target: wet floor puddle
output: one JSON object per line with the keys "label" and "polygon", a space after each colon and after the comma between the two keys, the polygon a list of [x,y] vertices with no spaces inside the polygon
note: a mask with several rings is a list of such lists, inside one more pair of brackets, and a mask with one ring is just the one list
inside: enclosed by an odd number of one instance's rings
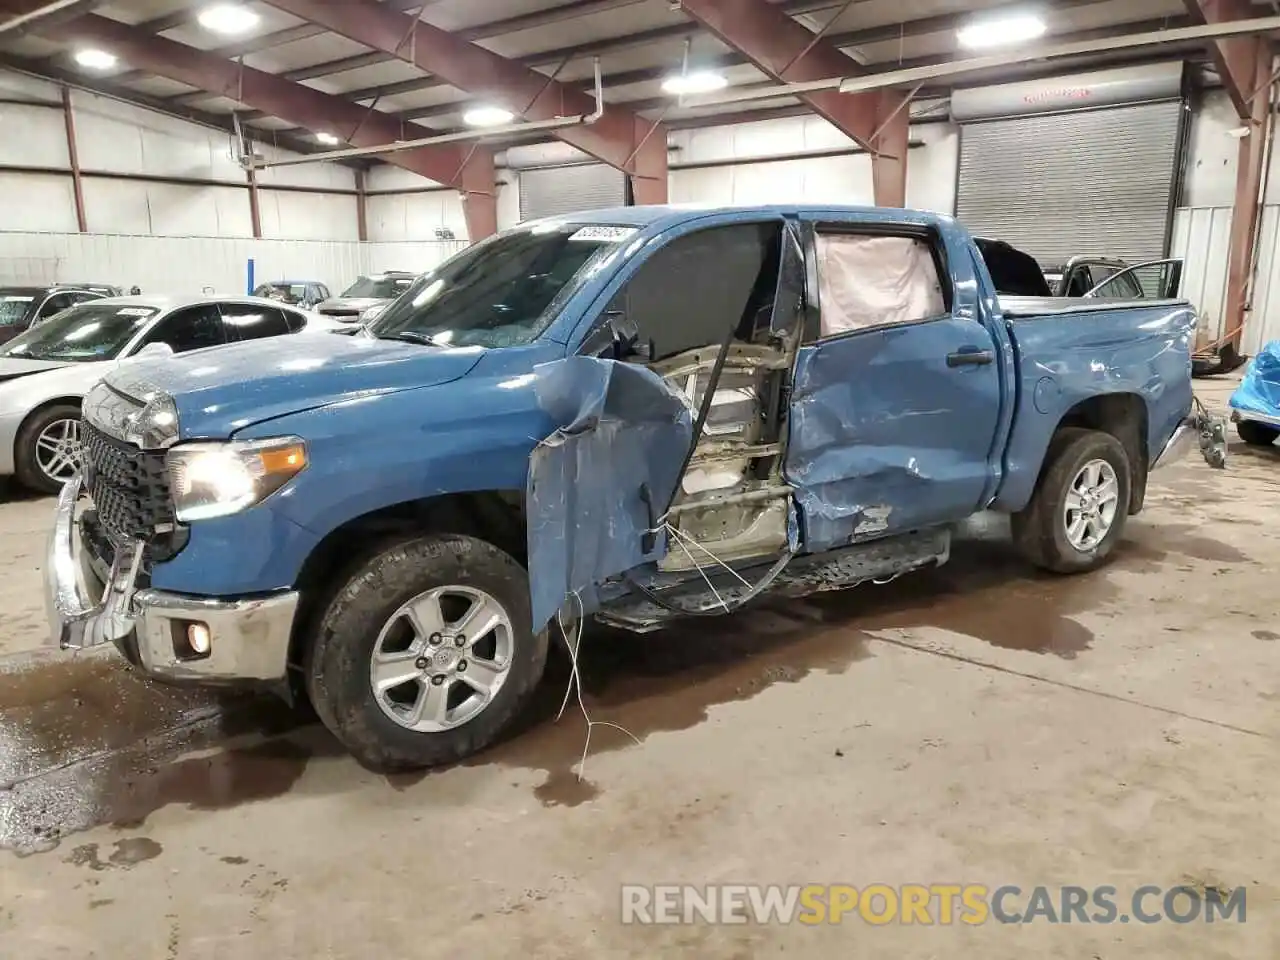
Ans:
{"label": "wet floor puddle", "polygon": [[[289,793],[315,758],[342,755],[337,743],[315,724],[299,728],[297,715],[272,699],[225,696],[143,682],[114,657],[96,657],[0,672],[0,846],[24,854],[52,848],[70,834],[104,824],[133,829],[167,805],[214,811]],[[589,624],[578,659],[583,698],[592,718],[618,724],[641,740],[653,733],[685,730],[705,721],[712,707],[753,697],[776,683],[794,683],[814,672],[840,673],[868,655],[867,633],[889,629],[938,627],[1001,647],[1071,658],[1088,649],[1094,637],[1075,617],[1111,602],[1118,594],[1104,573],[1070,579],[1036,574],[1014,555],[997,527],[957,542],[950,564],[877,587],[794,600],[765,601],[736,616],[683,622],[644,637]],[[514,735],[467,765],[499,765],[541,772],[535,795],[546,805],[576,806],[597,796],[598,786],[577,776],[587,728],[576,702],[553,724],[570,677],[566,655],[554,658],[535,703]],[[1183,528],[1134,526],[1116,564],[1122,569],[1160,563],[1174,555],[1218,563],[1246,562],[1247,556]],[[75,855],[92,869],[126,866],[159,853],[146,845],[82,848]],[[603,724],[592,729],[591,755],[621,749],[634,743],[626,734]],[[389,776],[392,787],[410,789],[429,775]]]}

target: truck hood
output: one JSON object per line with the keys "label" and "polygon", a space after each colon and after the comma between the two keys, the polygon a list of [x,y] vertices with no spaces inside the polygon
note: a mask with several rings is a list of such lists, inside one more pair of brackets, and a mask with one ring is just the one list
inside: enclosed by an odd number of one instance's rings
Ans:
{"label": "truck hood", "polygon": [[153,391],[163,391],[176,400],[181,439],[224,439],[246,426],[293,413],[355,399],[445,383],[466,375],[484,354],[483,348],[439,348],[398,341],[317,332],[309,335],[286,336],[196,351],[180,356],[133,361],[105,379],[114,389],[140,400]]}

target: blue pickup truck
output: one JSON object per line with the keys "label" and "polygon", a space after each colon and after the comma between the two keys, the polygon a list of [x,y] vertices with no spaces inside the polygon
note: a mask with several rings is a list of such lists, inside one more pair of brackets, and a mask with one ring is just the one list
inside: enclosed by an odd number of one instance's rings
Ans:
{"label": "blue pickup truck", "polygon": [[643,633],[675,618],[728,612],[766,593],[787,596],[856,585],[946,561],[954,525],[980,510],[1010,513],[1016,549],[1042,568],[1070,574],[1103,564],[1142,503],[1149,473],[1196,446],[1221,466],[1223,429],[1192,398],[1190,350],[1197,317],[1185,301],[1005,297],[1010,266],[981,250],[951,218],[909,211],[835,207],[696,209],[632,206],[525,224],[469,248],[418,280],[367,326],[312,338],[209,349],[120,367],[83,401],[83,469],[60,494],[46,572],[53,640],[64,649],[112,643],[142,672],[168,681],[261,683],[303,698],[362,763],[384,769],[444,764],[486,747],[515,719],[541,678],[553,634],[570,642],[587,616]]}

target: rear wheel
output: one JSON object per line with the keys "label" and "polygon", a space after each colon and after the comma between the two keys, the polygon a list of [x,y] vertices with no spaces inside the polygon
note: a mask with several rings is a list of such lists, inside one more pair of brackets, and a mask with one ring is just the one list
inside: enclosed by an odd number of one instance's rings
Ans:
{"label": "rear wheel", "polygon": [[20,483],[31,490],[43,493],[57,493],[80,467],[80,408],[72,404],[57,404],[42,410],[31,416],[20,430],[15,448],[16,474]]}
{"label": "rear wheel", "polygon": [[491,744],[522,711],[543,674],[549,635],[531,630],[526,571],[513,558],[487,542],[467,536],[438,535],[401,543],[370,558],[339,590],[321,620],[306,666],[308,696],[322,721],[363,765],[380,770],[423,768],[457,761]]}
{"label": "rear wheel", "polygon": [[1241,439],[1247,444],[1259,446],[1271,446],[1280,434],[1280,429],[1256,421],[1242,420],[1237,423],[1237,432]]}
{"label": "rear wheel", "polygon": [[1104,564],[1122,534],[1129,512],[1131,479],[1129,458],[1121,442],[1111,434],[1079,428],[1062,428],[1051,443],[1037,488],[1028,506],[1011,518],[1015,545],[1031,563],[1054,572],[1069,573],[1089,570]]}

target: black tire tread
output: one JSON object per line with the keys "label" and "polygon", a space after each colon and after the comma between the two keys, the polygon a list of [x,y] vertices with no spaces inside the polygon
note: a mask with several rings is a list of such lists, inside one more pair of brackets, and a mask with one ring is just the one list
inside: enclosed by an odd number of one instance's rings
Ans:
{"label": "black tire tread", "polygon": [[[307,693],[318,718],[365,767],[380,771],[418,769],[454,763],[487,747],[515,720],[534,693],[546,665],[549,631],[531,632],[526,571],[515,559],[491,544],[470,536],[438,534],[382,543],[336,592],[319,620],[303,661]],[[434,734],[416,733],[400,727],[380,712],[368,684],[368,662],[377,634],[391,613],[414,595],[438,584],[470,582],[500,596],[513,620],[516,659],[510,676],[495,700],[483,713],[456,729]]]}
{"label": "black tire tread", "polygon": [[1280,429],[1256,421],[1242,420],[1237,422],[1237,432],[1240,438],[1247,444],[1255,446],[1271,446],[1280,434]]}
{"label": "black tire tread", "polygon": [[[1056,573],[1076,573],[1094,569],[1106,562],[1117,540],[1122,536],[1129,511],[1122,506],[1128,503],[1132,484],[1131,466],[1123,444],[1112,434],[1080,427],[1064,427],[1057,431],[1047,450],[1041,474],[1031,500],[1025,508],[1012,516],[1011,523],[1014,545],[1024,558],[1034,565]],[[1081,554],[1059,537],[1058,518],[1068,486],[1083,462],[1097,458],[1110,459],[1115,467],[1121,487],[1119,508],[1112,528],[1099,546],[1089,554]]]}

